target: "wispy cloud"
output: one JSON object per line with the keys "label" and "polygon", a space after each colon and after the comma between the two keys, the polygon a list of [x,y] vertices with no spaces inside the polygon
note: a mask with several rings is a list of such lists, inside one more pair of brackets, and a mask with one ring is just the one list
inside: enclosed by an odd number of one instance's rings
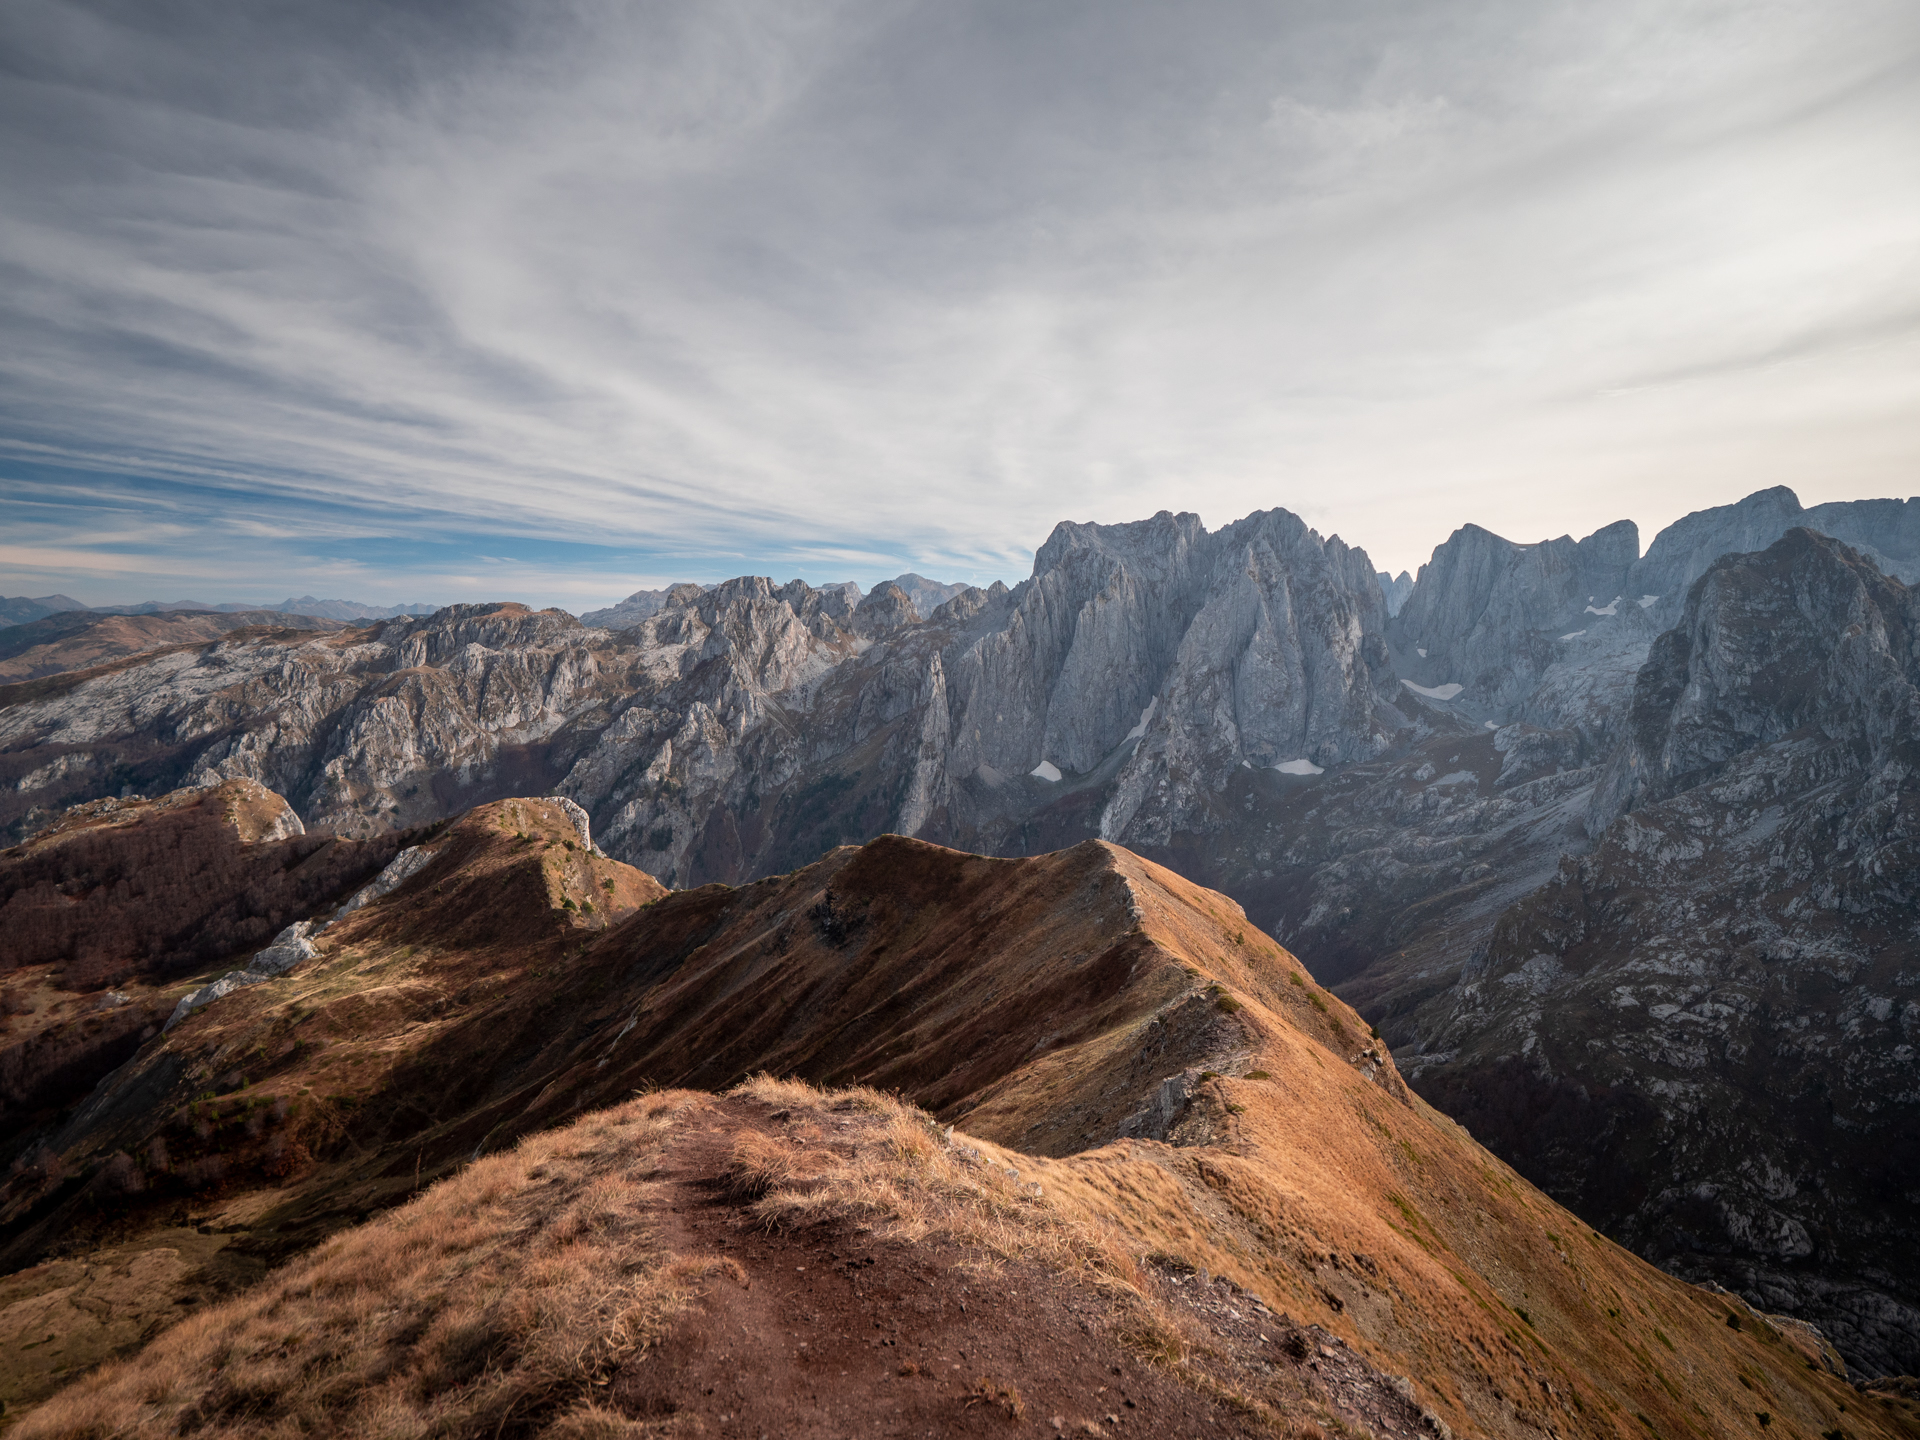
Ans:
{"label": "wispy cloud", "polygon": [[1647,525],[1781,481],[1813,500],[1907,490],[1920,452],[1920,336],[1890,319],[1919,313],[1920,13],[1904,0],[1586,5],[775,4],[227,7],[21,0],[0,12],[0,330],[0,497],[9,521],[0,588],[136,600],[162,578],[215,600],[353,585],[380,599],[522,597],[584,608],[641,583],[754,571],[870,581],[905,567],[956,578],[1017,577],[1053,522],[1196,508],[1212,523],[1280,503],[1401,567],[1468,518],[1526,539],[1632,516]]}

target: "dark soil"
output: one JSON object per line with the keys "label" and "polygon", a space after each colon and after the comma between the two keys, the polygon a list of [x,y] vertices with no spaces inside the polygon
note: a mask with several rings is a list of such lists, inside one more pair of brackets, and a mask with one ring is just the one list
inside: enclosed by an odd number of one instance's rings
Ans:
{"label": "dark soil", "polygon": [[[1213,1343],[1178,1367],[1145,1361],[1119,1337],[1119,1319],[1108,1299],[1073,1278],[1025,1262],[988,1263],[950,1242],[904,1243],[874,1237],[838,1220],[793,1230],[769,1230],[730,1191],[725,1174],[734,1136],[745,1126],[776,1132],[785,1116],[754,1101],[730,1098],[690,1120],[661,1173],[660,1239],[671,1252],[731,1258],[745,1276],[718,1275],[662,1342],[616,1376],[609,1401],[631,1416],[679,1420],[687,1433],[760,1440],[813,1436],[1079,1436],[1212,1437],[1271,1435],[1250,1407],[1222,1397],[1254,1394],[1278,1410],[1335,1412],[1381,1437],[1422,1436],[1421,1414],[1363,1359],[1316,1327],[1301,1330],[1228,1282],[1188,1272],[1151,1271],[1158,1299],[1198,1321]],[[868,1119],[853,1115],[827,1144],[846,1153]]]}
{"label": "dark soil", "polygon": [[[728,1193],[723,1173],[740,1121],[770,1127],[757,1103],[729,1100],[690,1123],[661,1178],[670,1188],[659,1212],[664,1245],[683,1254],[716,1254],[737,1260],[747,1276],[745,1285],[722,1275],[647,1358],[624,1368],[612,1387],[612,1403],[633,1416],[698,1415],[706,1434],[727,1437],[1032,1435],[1249,1436],[1266,1434],[1251,1417],[1197,1392],[1164,1370],[1143,1363],[1101,1328],[1109,1307],[1098,1295],[1035,1265],[1001,1263],[990,1274],[951,1244],[904,1245],[859,1234],[840,1221],[785,1233],[765,1229]],[[1019,1415],[997,1392],[1017,1391]]]}

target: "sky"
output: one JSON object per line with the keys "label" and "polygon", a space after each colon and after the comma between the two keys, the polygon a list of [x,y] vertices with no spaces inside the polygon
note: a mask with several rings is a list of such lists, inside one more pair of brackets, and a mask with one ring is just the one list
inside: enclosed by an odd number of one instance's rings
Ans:
{"label": "sky", "polygon": [[1445,5],[1354,0],[950,0],[436,3],[7,0],[0,33],[0,594],[267,602],[303,593],[386,604],[511,598],[583,611],[645,586],[750,573],[872,583],[908,568],[945,581],[1019,580],[1053,524],[1195,510],[1211,528],[1280,505],[1398,572],[1469,520],[1524,542],[1634,518],[1643,530],[1777,483],[1814,502],[1920,492],[1920,7],[1907,0],[1463,0]]}

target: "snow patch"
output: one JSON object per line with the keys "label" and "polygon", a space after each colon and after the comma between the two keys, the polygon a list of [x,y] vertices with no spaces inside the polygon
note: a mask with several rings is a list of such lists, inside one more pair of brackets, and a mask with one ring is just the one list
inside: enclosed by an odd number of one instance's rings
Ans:
{"label": "snow patch", "polygon": [[1584,636],[1588,633],[1586,629],[1582,629],[1562,635],[1558,638],[1562,641],[1566,641]]}
{"label": "snow patch", "polygon": [[1433,787],[1451,786],[1466,783],[1478,783],[1478,777],[1471,771],[1463,770],[1449,773],[1432,782]]}
{"label": "snow patch", "polygon": [[1444,701],[1450,701],[1462,693],[1465,687],[1458,683],[1450,683],[1431,688],[1421,686],[1407,680],[1401,680],[1402,684],[1414,692],[1427,698]]}
{"label": "snow patch", "polygon": [[1417,647],[1417,654],[1422,658],[1427,658],[1428,651],[1422,647]]}
{"label": "snow patch", "polygon": [[1139,722],[1123,737],[1127,740],[1136,740],[1143,737],[1148,723],[1152,716],[1157,705],[1157,696],[1149,701],[1148,705],[1142,710]]}
{"label": "snow patch", "polygon": [[1616,596],[1605,608],[1598,608],[1590,604],[1585,609],[1584,613],[1591,613],[1599,616],[1608,617],[1617,616],[1617,608],[1622,597]]}
{"label": "snow patch", "polygon": [[1490,720],[1482,722],[1487,730],[1498,730],[1500,727],[1497,722]]}
{"label": "snow patch", "polygon": [[1653,604],[1657,602],[1661,597],[1657,595],[1645,595],[1638,600],[1639,606],[1643,609],[1649,608]]}
{"label": "snow patch", "polygon": [[1324,773],[1324,768],[1305,758],[1298,758],[1277,763],[1271,768],[1280,773],[1299,776],[1317,775]]}
{"label": "snow patch", "polygon": [[1028,773],[1049,783],[1061,781],[1062,773],[1057,767],[1044,759]]}

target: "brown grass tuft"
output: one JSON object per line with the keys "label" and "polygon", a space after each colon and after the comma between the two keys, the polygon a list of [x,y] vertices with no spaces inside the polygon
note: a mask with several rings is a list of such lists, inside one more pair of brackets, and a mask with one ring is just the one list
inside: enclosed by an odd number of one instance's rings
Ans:
{"label": "brown grass tuft", "polygon": [[773,1190],[791,1185],[802,1176],[803,1157],[792,1144],[779,1138],[749,1131],[736,1138],[726,1170],[727,1192],[736,1202],[751,1203],[761,1199]]}
{"label": "brown grass tuft", "polygon": [[968,1409],[976,1405],[985,1405],[1002,1410],[1010,1422],[1018,1422],[1025,1414],[1024,1401],[1017,1387],[996,1382],[982,1375],[974,1381],[965,1404]]}

